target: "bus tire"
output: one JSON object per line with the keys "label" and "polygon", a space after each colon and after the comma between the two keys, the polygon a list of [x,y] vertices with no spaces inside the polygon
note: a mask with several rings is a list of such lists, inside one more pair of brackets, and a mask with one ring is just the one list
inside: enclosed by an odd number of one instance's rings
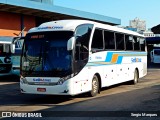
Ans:
{"label": "bus tire", "polygon": [[99,81],[97,76],[95,74],[92,80],[92,89],[89,94],[92,98],[93,97],[97,95],[99,91]]}
{"label": "bus tire", "polygon": [[138,82],[139,77],[138,70],[136,68],[134,74],[133,84],[137,84]]}

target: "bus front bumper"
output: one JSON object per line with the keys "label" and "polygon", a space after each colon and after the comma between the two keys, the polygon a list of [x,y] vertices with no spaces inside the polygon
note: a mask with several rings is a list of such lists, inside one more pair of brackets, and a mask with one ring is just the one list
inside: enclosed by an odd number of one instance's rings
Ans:
{"label": "bus front bumper", "polygon": [[52,95],[73,95],[71,92],[71,90],[67,83],[68,82],[66,82],[61,85],[51,85],[53,86],[49,85],[31,85],[22,83],[21,79],[20,82],[20,87],[21,93],[30,94],[37,94]]}

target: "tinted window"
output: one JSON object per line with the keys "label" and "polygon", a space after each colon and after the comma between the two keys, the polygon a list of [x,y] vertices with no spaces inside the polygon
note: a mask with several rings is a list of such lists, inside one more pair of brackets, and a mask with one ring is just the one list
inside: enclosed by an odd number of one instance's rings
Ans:
{"label": "tinted window", "polygon": [[145,51],[145,39],[144,38],[140,38],[140,43],[141,51]]}
{"label": "tinted window", "polygon": [[124,50],[125,49],[124,44],[124,34],[116,33],[116,49],[119,50]]}
{"label": "tinted window", "polygon": [[140,50],[139,38],[138,38],[134,36],[133,39],[134,46],[134,50]]}
{"label": "tinted window", "polygon": [[129,35],[125,35],[125,40],[126,46],[126,50],[133,50],[133,43],[132,40],[133,42],[133,37]]}
{"label": "tinted window", "polygon": [[95,29],[92,41],[92,46],[90,46],[94,49],[103,49],[103,37],[102,30],[96,29]]}
{"label": "tinted window", "polygon": [[115,43],[114,36],[114,32],[104,31],[104,35],[105,45],[105,49],[115,49]]}
{"label": "tinted window", "polygon": [[87,46],[89,44],[89,40],[92,28],[92,25],[82,25],[78,27],[77,28],[75,33],[77,37],[78,36],[80,40],[81,38],[81,41],[86,42]]}
{"label": "tinted window", "polygon": [[160,50],[154,50],[154,54],[156,55],[160,55]]}
{"label": "tinted window", "polygon": [[75,59],[78,60],[83,60],[88,58],[88,55],[89,41],[92,28],[92,25],[82,25],[78,27],[77,26],[76,34],[77,38],[76,36],[76,44]]}
{"label": "tinted window", "polygon": [[[69,39],[73,36],[73,32],[71,31],[50,31],[46,32],[28,33],[25,38],[24,42],[23,51],[21,62],[23,63],[27,63],[28,64],[27,66],[23,64],[22,65],[22,70],[26,71],[27,73],[31,75],[36,74],[41,76],[41,72],[43,71],[43,75],[42,76],[48,75],[51,76],[58,76],[63,77],[71,73],[72,68],[71,65],[72,60],[72,56],[71,52],[67,50],[67,43]],[[34,73],[30,72],[32,71],[36,71]]]}

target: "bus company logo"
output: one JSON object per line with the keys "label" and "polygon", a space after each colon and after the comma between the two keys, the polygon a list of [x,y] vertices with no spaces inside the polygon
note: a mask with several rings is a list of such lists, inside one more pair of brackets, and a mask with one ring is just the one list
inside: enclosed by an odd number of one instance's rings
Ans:
{"label": "bus company logo", "polygon": [[141,58],[131,58],[131,62],[141,62],[142,61]]}
{"label": "bus company logo", "polygon": [[101,59],[103,58],[99,56],[95,56],[95,59]]}
{"label": "bus company logo", "polygon": [[34,78],[33,81],[36,82],[51,82],[51,79],[38,78]]}
{"label": "bus company logo", "polygon": [[40,27],[36,28],[39,30],[48,29],[63,29],[63,26],[46,26],[44,27]]}

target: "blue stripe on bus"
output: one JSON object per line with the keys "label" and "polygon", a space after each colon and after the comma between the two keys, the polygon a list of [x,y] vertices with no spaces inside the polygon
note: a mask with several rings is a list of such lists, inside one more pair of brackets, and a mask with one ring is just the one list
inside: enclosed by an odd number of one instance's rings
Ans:
{"label": "blue stripe on bus", "polygon": [[[108,52],[106,56],[106,57],[105,61],[96,61],[90,62],[86,65],[89,66],[94,66],[105,65],[120,64],[122,63],[123,57],[129,57],[136,56],[134,57],[139,56],[145,56],[148,54],[145,52]],[[112,63],[112,59],[114,59],[113,56],[114,58],[114,54],[118,54],[118,57],[116,63]]]}
{"label": "blue stripe on bus", "polygon": [[108,52],[106,56],[105,62],[110,62],[112,58],[113,52]]}
{"label": "blue stripe on bus", "polygon": [[123,56],[119,56],[117,62],[117,64],[121,64],[122,62]]}

